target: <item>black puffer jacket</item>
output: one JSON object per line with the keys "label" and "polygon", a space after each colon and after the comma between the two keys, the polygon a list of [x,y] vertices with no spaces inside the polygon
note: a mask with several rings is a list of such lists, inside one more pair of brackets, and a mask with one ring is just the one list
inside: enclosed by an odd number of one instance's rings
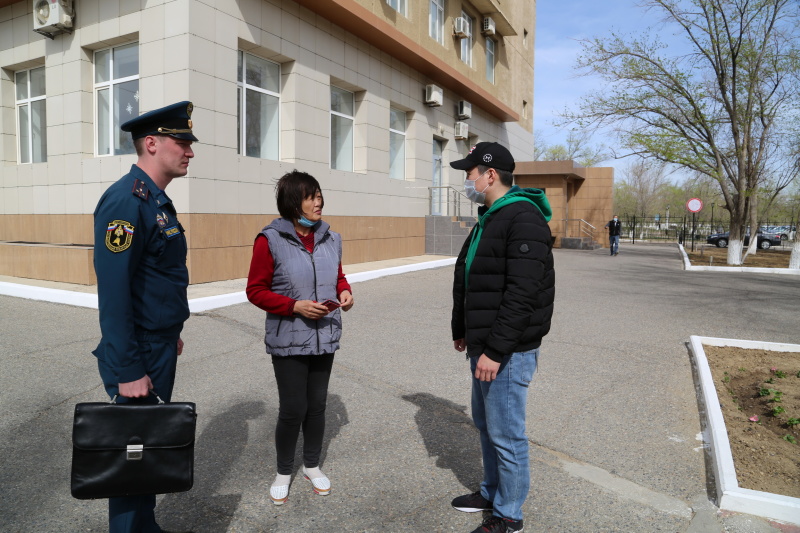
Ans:
{"label": "black puffer jacket", "polygon": [[[551,234],[545,218],[536,206],[524,200],[503,206],[484,220],[483,231],[474,254],[467,281],[466,272],[467,257],[472,234],[467,238],[456,262],[453,292],[454,302],[451,327],[454,340],[465,338],[469,357],[485,354],[499,363],[506,354],[539,348],[542,338],[549,332],[554,303],[555,283]],[[477,224],[472,231],[477,231]]]}

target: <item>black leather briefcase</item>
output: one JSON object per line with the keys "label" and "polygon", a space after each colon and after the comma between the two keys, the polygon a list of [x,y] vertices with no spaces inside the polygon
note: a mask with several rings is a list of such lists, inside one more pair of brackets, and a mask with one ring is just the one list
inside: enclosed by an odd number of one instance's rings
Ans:
{"label": "black leather briefcase", "polygon": [[118,404],[113,403],[80,403],[75,406],[73,429],[73,447],[71,489],[73,497],[80,499],[104,498],[145,494],[159,494],[186,491],[193,486],[193,477],[196,412],[194,403]]}

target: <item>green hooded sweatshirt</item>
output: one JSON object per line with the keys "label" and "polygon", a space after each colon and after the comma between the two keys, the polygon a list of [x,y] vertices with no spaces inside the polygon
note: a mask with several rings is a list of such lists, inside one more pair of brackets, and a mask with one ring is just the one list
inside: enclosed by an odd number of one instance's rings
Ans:
{"label": "green hooded sweatshirt", "polygon": [[552,210],[548,200],[545,194],[541,189],[527,188],[521,188],[515,185],[511,187],[505,195],[495,201],[488,209],[484,206],[479,209],[478,225],[472,233],[466,258],[465,269],[465,287],[468,287],[470,269],[485,225],[491,215],[511,203],[522,201],[526,201],[537,207],[548,223],[552,217]]}

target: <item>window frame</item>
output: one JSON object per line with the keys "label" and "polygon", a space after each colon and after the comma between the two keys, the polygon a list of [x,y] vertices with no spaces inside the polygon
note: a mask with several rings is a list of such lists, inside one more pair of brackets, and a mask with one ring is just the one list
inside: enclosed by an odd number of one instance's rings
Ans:
{"label": "window frame", "polygon": [[486,78],[490,83],[495,84],[495,75],[496,57],[495,53],[496,47],[496,42],[492,38],[486,37]]}
{"label": "window frame", "polygon": [[[354,172],[355,164],[355,93],[331,83],[329,93],[331,101],[334,89],[347,93],[351,95],[353,115],[348,115],[339,111],[333,111],[332,101],[330,104],[330,131],[329,129],[330,138],[329,149],[330,147],[329,160],[329,167],[334,170],[339,170],[347,172]],[[334,136],[334,117],[345,119],[350,121],[350,168],[341,168],[334,166],[334,152],[333,148]]]}
{"label": "window frame", "polygon": [[[255,157],[261,159],[279,161],[280,157],[281,92],[277,92],[254,85],[248,84],[246,79],[247,65],[246,60],[248,56],[277,66],[279,85],[282,78],[282,71],[281,64],[238,49],[237,81],[237,154],[246,157]],[[258,155],[248,155],[246,138],[248,117],[247,112],[247,90],[263,94],[276,99],[277,115],[277,133],[274,159],[268,156]],[[260,151],[263,155],[264,150],[262,145]]]}
{"label": "window frame", "polygon": [[474,42],[474,37],[475,19],[462,9],[460,17],[467,21],[466,35],[460,39],[460,59],[466,64],[471,67],[473,64],[472,50]]}
{"label": "window frame", "polygon": [[[31,72],[41,70],[45,74],[45,65],[14,71],[14,88],[16,132],[17,138],[16,147],[18,164],[30,164],[47,162],[47,127],[46,104],[47,95],[46,88],[46,75],[43,76],[44,83],[42,94],[38,96],[31,96]],[[33,103],[44,101],[44,111],[43,122],[40,126],[41,152],[42,159],[35,160],[34,142]],[[20,108],[27,108],[27,161],[23,161],[23,151],[22,124],[20,118]],[[24,98],[18,98],[19,88],[18,76],[25,73],[26,94]]]}
{"label": "window frame", "polygon": [[[394,106],[390,106],[389,135],[390,139],[389,144],[389,178],[400,180],[405,180],[406,174],[406,144],[408,121],[407,112]],[[402,156],[400,161],[401,167],[398,176],[396,170],[393,165],[394,161],[393,152],[394,145],[391,141],[401,135],[401,145]],[[392,128],[392,113],[394,112],[403,117],[403,131]]]}
{"label": "window frame", "polygon": [[[429,0],[429,36],[441,45],[444,45],[445,8],[445,0]],[[437,35],[433,35],[432,33],[435,28]]]}
{"label": "window frame", "polygon": [[[137,102],[137,107],[140,100],[140,87],[139,82],[141,78],[141,63],[139,55],[141,51],[141,45],[138,40],[102,48],[93,51],[92,61],[93,69],[93,94],[95,125],[94,132],[95,136],[94,153],[96,157],[101,157],[125,155],[135,153],[132,141],[130,151],[118,151],[115,146],[115,136],[120,130],[120,125],[127,121],[120,120],[120,124],[114,124],[114,87],[133,81],[137,81],[137,87],[133,97]],[[137,56],[137,74],[118,78],[114,78],[114,50],[136,44]],[[106,142],[108,143],[108,153],[100,153],[100,126],[99,93],[107,89],[109,96],[109,116]],[[98,53],[110,51],[108,81],[97,82]],[[136,118],[132,114],[131,118]]]}
{"label": "window frame", "polygon": [[405,17],[407,14],[407,0],[385,0],[386,4]]}

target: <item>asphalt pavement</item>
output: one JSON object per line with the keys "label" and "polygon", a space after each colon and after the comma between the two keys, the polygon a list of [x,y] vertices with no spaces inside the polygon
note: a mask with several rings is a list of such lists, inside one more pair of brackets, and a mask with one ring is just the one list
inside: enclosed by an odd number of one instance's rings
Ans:
{"label": "asphalt pavement", "polygon": [[[201,532],[472,531],[482,517],[452,510],[451,498],[477,489],[481,476],[479,440],[470,418],[468,361],[453,349],[449,333],[452,266],[363,281],[354,285],[355,307],[345,315],[342,347],[335,360],[330,387],[322,469],[332,480],[332,494],[318,497],[301,475],[293,480],[288,503],[277,508],[269,501],[268,488],[275,474],[274,427],[277,414],[277,392],[269,358],[263,349],[264,313],[248,303],[193,314],[186,324],[173,400],[197,402],[198,418],[194,488],[190,492],[160,496],[156,516],[164,529]],[[797,321],[800,283],[798,276],[684,271],[676,246],[622,245],[618,256],[610,257],[607,251],[556,250],[556,303],[552,330],[545,339],[528,402],[532,489],[524,507],[526,532],[776,532],[778,527],[753,516],[717,513],[702,435],[700,411],[687,343],[690,335],[800,343]],[[97,310],[0,295],[0,532],[101,532],[107,529],[105,500],[76,501],[69,494],[72,416],[75,403],[106,400],[91,351],[100,339]]]}

